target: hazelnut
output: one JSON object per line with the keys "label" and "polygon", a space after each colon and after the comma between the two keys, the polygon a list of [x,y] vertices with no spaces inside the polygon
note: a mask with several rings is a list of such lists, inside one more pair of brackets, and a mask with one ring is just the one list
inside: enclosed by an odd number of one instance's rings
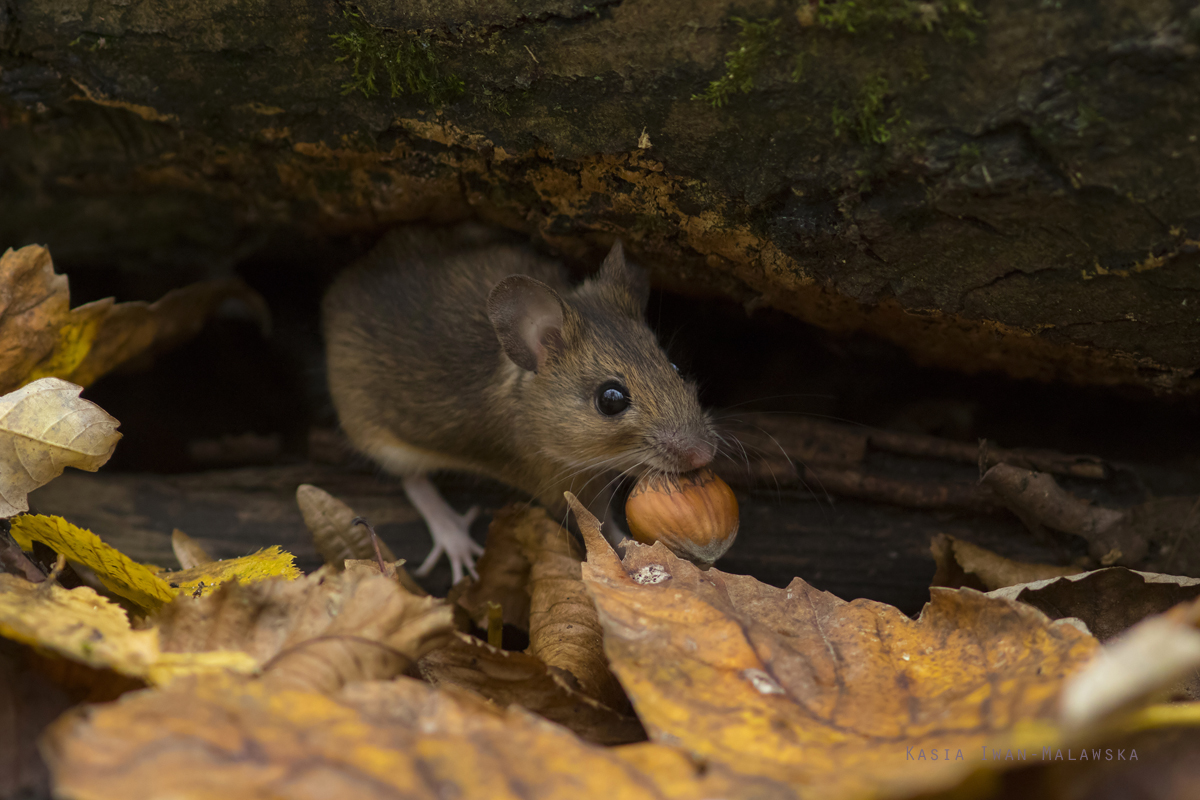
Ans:
{"label": "hazelnut", "polygon": [[628,498],[625,509],[631,534],[638,541],[649,545],[659,540],[677,555],[705,568],[712,565],[733,543],[739,527],[738,504],[730,487],[707,467],[692,472],[670,475],[645,475],[635,486]]}

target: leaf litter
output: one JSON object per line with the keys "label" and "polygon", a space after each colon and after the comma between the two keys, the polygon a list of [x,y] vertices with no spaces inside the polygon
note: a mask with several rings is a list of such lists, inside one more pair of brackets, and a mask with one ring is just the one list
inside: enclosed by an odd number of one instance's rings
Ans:
{"label": "leaf litter", "polygon": [[[56,796],[67,798],[162,796],[239,798],[353,791],[357,796],[474,797],[909,797],[948,789],[982,798],[973,777],[1014,765],[949,754],[1035,750],[1159,730],[1200,727],[1200,703],[1153,704],[1200,662],[1197,602],[1191,582],[1108,569],[1001,589],[1006,595],[934,588],[930,604],[916,621],[881,603],[840,600],[797,579],[783,590],[713,569],[703,572],[663,548],[627,543],[623,560],[605,543],[595,519],[576,506],[588,560],[570,534],[539,510],[516,506],[495,515],[479,580],[442,601],[405,588],[403,568],[363,535],[351,508],[315,487],[301,487],[298,500],[331,565],[303,577],[279,548],[218,563],[178,531],[173,542],[184,570],[170,572],[132,561],[88,532],[56,517],[20,516],[11,525],[15,543],[28,549],[35,540],[89,569],[125,608],[87,587],[65,588],[7,552],[0,580],[0,631],[9,665],[14,651],[43,665],[39,678],[61,683],[72,664],[84,686],[114,672],[147,689],[67,713],[42,738]],[[990,585],[1071,570],[1005,561],[960,542],[941,543],[962,574]],[[1120,526],[1058,494],[1058,506],[1035,503],[1016,475],[1010,503],[1036,523],[1108,533]],[[489,618],[529,632],[526,652],[503,651],[463,631]],[[1067,609],[1088,617],[1087,596],[1110,591],[1143,596],[1118,619],[1115,602],[1091,610],[1090,626],[1119,634],[1103,647]],[[53,390],[78,400],[78,388],[59,380]],[[44,299],[50,311],[62,304],[52,290]],[[926,751],[948,757],[924,762]]]}

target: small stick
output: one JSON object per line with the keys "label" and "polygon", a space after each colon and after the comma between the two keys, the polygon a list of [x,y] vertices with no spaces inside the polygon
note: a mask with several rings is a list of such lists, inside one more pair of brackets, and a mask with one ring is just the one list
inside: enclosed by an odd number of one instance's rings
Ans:
{"label": "small stick", "polygon": [[363,525],[368,530],[380,570],[381,574],[387,575],[385,562],[380,548],[378,536],[368,521],[363,517],[359,516],[352,520],[351,525]]}

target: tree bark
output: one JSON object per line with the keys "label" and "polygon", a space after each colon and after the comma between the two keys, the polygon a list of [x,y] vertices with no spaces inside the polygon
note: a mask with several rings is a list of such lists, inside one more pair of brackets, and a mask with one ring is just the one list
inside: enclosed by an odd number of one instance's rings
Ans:
{"label": "tree bark", "polygon": [[1200,61],[1200,13],[1181,0],[865,0],[843,3],[608,0],[389,2],[382,0],[191,0],[129,3],[124,0],[0,0],[0,246],[47,243],[59,264],[136,263],[193,273],[218,271],[279,230],[303,237],[378,231],[404,221],[475,216],[535,235],[571,257],[594,257],[618,235],[666,287],[725,293],[753,306],[774,306],[832,331],[863,330],[899,343],[919,361],[966,371],[1003,370],[1012,376],[1190,392],[1200,387]]}

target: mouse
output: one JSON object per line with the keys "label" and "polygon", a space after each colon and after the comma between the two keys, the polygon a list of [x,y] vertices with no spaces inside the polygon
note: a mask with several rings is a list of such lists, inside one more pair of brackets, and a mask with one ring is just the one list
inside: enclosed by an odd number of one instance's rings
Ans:
{"label": "mouse", "polygon": [[466,573],[476,577],[474,562],[483,549],[468,535],[478,507],[459,514],[440,494],[428,475],[438,470],[456,470],[486,476],[523,491],[557,515],[565,511],[564,491],[573,492],[597,518],[612,522],[611,501],[618,480],[625,476],[681,473],[707,466],[718,452],[713,421],[699,403],[697,387],[672,363],[644,318],[650,289],[645,271],[627,259],[618,238],[594,274],[573,285],[563,265],[524,242],[511,241],[473,222],[439,229],[411,226],[390,231],[368,255],[339,274],[322,299],[322,319],[329,390],[341,425],[353,448],[402,481],[403,490],[428,526],[434,546],[415,574],[426,575],[444,554],[449,560],[454,584]]}

